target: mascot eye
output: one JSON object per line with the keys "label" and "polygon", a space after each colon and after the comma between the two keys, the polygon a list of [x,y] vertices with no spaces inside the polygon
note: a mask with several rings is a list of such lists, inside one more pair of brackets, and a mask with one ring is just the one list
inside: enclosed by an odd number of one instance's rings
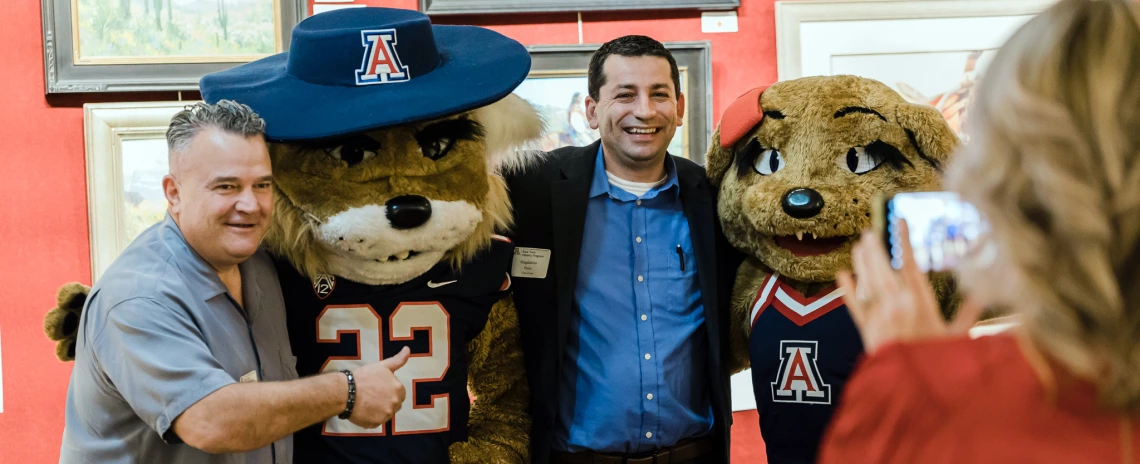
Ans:
{"label": "mascot eye", "polygon": [[344,161],[350,166],[356,165],[366,160],[373,158],[377,155],[376,151],[369,149],[358,144],[351,143],[347,143],[324,151],[336,159]]}
{"label": "mascot eye", "polygon": [[858,175],[862,175],[875,169],[883,163],[884,158],[873,153],[868,152],[864,147],[853,147],[839,160],[841,165],[845,166],[850,171]]}
{"label": "mascot eye", "polygon": [[473,141],[481,141],[484,135],[482,125],[466,117],[445,120],[430,124],[420,130],[415,136],[424,156],[433,160],[438,160],[444,157],[454,148],[458,141],[464,140]]}
{"label": "mascot eye", "polygon": [[424,156],[434,160],[438,160],[447,154],[454,145],[456,139],[449,137],[444,137],[421,145],[421,149]]}
{"label": "mascot eye", "polygon": [[755,171],[762,175],[770,175],[778,171],[784,167],[786,163],[778,150],[772,149],[765,149],[757,158],[754,165]]}

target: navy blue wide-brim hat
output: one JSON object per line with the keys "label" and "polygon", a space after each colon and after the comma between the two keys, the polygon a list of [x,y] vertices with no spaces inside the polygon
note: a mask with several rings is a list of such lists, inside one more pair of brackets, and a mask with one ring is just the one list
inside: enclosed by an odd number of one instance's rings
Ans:
{"label": "navy blue wide-brim hat", "polygon": [[521,43],[493,31],[473,26],[432,26],[427,15],[411,10],[366,7],[336,10],[308,17],[293,29],[290,51],[202,77],[200,86],[203,97],[210,104],[226,98],[251,106],[266,122],[268,139],[283,141],[327,138],[442,117],[488,105],[510,94],[527,76],[531,63],[530,55]]}

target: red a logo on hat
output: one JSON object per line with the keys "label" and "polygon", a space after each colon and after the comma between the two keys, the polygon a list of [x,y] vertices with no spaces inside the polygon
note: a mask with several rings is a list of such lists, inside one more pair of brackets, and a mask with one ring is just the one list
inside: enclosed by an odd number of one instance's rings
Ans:
{"label": "red a logo on hat", "polygon": [[386,29],[382,30],[367,30],[361,31],[362,41],[365,51],[361,67],[356,70],[356,81],[357,85],[383,84],[393,82],[402,82],[410,79],[407,67],[401,63],[395,48],[397,42],[395,29]]}

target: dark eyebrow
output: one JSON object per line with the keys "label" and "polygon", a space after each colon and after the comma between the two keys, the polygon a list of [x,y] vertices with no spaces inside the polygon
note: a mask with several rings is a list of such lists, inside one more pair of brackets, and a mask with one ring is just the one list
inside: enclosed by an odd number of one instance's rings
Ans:
{"label": "dark eyebrow", "polygon": [[[217,177],[211,180],[209,184],[230,183],[240,183],[240,179],[238,177],[230,176],[224,177]],[[272,182],[273,178],[271,174],[266,176],[263,176],[256,181],[256,183],[265,182]]]}
{"label": "dark eyebrow", "polygon": [[[668,83],[657,83],[650,86],[651,90],[665,89],[666,90],[673,90]],[[634,84],[630,83],[631,84],[625,84],[618,85],[614,88],[616,89],[638,90],[638,86]]]}
{"label": "dark eyebrow", "polygon": [[765,117],[769,117],[775,119],[784,119],[785,115],[781,111],[775,110],[770,110],[762,112]]}
{"label": "dark eyebrow", "polygon": [[834,118],[839,118],[844,116],[848,114],[856,113],[860,113],[871,114],[876,116],[882,120],[886,122],[886,118],[876,111],[869,108],[852,106],[850,107],[846,107],[839,110],[835,113]]}

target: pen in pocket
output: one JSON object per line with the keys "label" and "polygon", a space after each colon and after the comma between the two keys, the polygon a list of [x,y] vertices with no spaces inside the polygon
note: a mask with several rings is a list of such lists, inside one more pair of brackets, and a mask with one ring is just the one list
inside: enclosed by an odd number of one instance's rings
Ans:
{"label": "pen in pocket", "polygon": [[678,254],[680,265],[680,270],[683,271],[685,270],[685,265],[684,254],[682,248],[680,244],[679,243],[676,247],[676,253]]}

